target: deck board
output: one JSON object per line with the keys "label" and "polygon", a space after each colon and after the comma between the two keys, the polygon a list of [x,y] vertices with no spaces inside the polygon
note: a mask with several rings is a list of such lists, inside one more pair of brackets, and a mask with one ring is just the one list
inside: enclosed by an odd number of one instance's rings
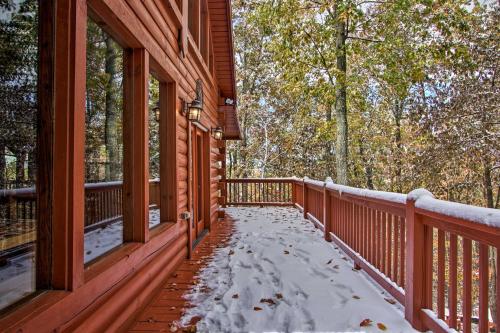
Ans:
{"label": "deck board", "polygon": [[[136,317],[128,331],[132,333],[151,332],[170,332],[170,328],[174,322],[179,321],[185,310],[192,306],[183,296],[191,290],[199,282],[196,276],[208,263],[217,248],[225,246],[230,239],[233,229],[233,222],[227,215],[226,218],[213,225],[212,229],[198,245],[193,252],[191,259],[187,259],[179,266],[175,272],[170,275],[153,299]],[[183,332],[182,327],[177,332]]]}

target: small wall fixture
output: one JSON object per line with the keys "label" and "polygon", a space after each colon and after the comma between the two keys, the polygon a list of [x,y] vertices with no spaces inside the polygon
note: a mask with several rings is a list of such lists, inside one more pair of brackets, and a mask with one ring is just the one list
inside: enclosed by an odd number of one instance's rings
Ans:
{"label": "small wall fixture", "polygon": [[223,129],[219,126],[211,129],[212,135],[216,140],[221,140],[223,137]]}
{"label": "small wall fixture", "polygon": [[187,117],[189,121],[195,122],[199,122],[201,118],[201,115],[203,111],[203,90],[202,83],[199,78],[196,82],[196,96],[194,100],[190,103],[188,102],[184,102],[183,110],[183,114]]}

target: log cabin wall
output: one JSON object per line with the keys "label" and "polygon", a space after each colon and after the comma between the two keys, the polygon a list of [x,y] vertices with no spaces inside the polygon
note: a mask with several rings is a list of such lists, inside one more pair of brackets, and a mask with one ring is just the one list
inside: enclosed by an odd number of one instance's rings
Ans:
{"label": "log cabin wall", "polygon": [[[38,231],[40,255],[49,256],[38,259],[37,276],[41,276],[37,294],[0,313],[0,328],[5,331],[28,332],[70,331],[97,332],[122,330],[133,320],[133,316],[152,296],[162,282],[190,252],[193,238],[189,221],[181,219],[181,213],[190,211],[193,200],[190,147],[191,128],[196,125],[206,132],[208,180],[204,197],[209,199],[204,211],[209,229],[219,216],[220,188],[219,179],[224,172],[225,142],[216,140],[210,134],[212,128],[219,126],[227,127],[226,139],[237,139],[239,135],[234,106],[235,90],[231,32],[230,0],[112,0],[60,0],[44,2],[40,33],[43,45],[52,49],[41,53],[42,72],[53,87],[52,94],[45,92],[43,107],[54,105],[45,127],[51,126],[49,142],[53,143],[50,153],[54,161],[43,160],[50,170],[49,175],[58,175],[57,180],[46,180],[52,201],[40,206],[38,216],[53,214],[45,219],[52,226]],[[84,121],[82,113],[85,103],[85,43],[88,17],[92,19],[123,47],[125,56],[124,109],[129,111],[124,142],[130,145],[125,152],[131,159],[125,167],[124,198],[130,204],[124,207],[124,245],[87,266],[83,264],[84,185],[82,163],[84,156]],[[150,73],[160,81],[160,106],[163,112],[171,111],[159,122],[171,135],[160,143],[161,157],[171,163],[170,169],[161,171],[161,189],[169,187],[167,192],[155,191],[155,203],[160,202],[163,225],[150,231],[147,227],[147,211],[149,202],[146,131],[143,111],[147,109],[147,83]],[[203,83],[204,110],[199,124],[190,123],[182,113],[184,102],[194,100],[197,79]],[[225,123],[228,117],[233,123]]]}

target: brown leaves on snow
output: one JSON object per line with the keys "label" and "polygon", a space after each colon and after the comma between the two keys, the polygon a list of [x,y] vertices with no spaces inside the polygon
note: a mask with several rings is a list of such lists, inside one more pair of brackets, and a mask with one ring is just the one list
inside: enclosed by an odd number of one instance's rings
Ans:
{"label": "brown leaves on snow", "polygon": [[[360,327],[366,327],[371,326],[373,322],[372,320],[367,318],[360,322]],[[379,322],[379,323],[376,324],[379,330],[386,331],[387,329],[387,328],[384,324]]]}
{"label": "brown leaves on snow", "polygon": [[260,303],[266,303],[270,306],[272,305],[276,305],[276,303],[273,299],[269,298],[262,298],[260,301]]}
{"label": "brown leaves on snow", "polygon": [[365,319],[360,322],[360,327],[364,327],[371,326],[372,322],[372,320],[370,319]]}
{"label": "brown leaves on snow", "polygon": [[384,298],[385,301],[391,304],[396,304],[396,301],[393,299],[388,298]]}
{"label": "brown leaves on snow", "polygon": [[377,326],[380,330],[385,331],[387,330],[387,327],[382,323],[377,323]]}

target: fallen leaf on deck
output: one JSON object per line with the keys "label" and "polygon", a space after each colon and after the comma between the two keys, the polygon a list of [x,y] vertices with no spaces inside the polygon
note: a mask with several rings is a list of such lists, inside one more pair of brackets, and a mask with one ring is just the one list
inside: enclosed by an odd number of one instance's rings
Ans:
{"label": "fallen leaf on deck", "polygon": [[352,298],[355,299],[360,299],[360,297],[356,295],[353,295]]}
{"label": "fallen leaf on deck", "polygon": [[254,311],[260,311],[263,309],[261,308],[256,306],[252,309],[254,309]]}
{"label": "fallen leaf on deck", "polygon": [[289,254],[289,251],[285,250],[284,253],[285,254]]}
{"label": "fallen leaf on deck", "polygon": [[192,325],[187,328],[183,329],[183,332],[188,333],[196,333],[197,331],[197,329],[196,325]]}
{"label": "fallen leaf on deck", "polygon": [[284,296],[280,293],[276,293],[275,295],[277,299],[282,299],[283,297]]}
{"label": "fallen leaf on deck", "polygon": [[215,301],[219,301],[222,299],[219,297],[215,297],[214,299]]}
{"label": "fallen leaf on deck", "polygon": [[362,327],[370,326],[372,324],[372,320],[370,319],[364,319],[360,324],[361,328]]}
{"label": "fallen leaf on deck", "polygon": [[334,269],[338,269],[339,267],[339,265],[334,265],[333,267]]}
{"label": "fallen leaf on deck", "polygon": [[377,327],[381,330],[383,331],[387,330],[387,327],[382,323],[377,323]]}
{"label": "fallen leaf on deck", "polygon": [[229,253],[229,255],[233,255],[235,252],[232,250],[230,250]]}
{"label": "fallen leaf on deck", "polygon": [[235,294],[231,297],[234,299],[238,299],[239,297],[239,295],[237,294]]}
{"label": "fallen leaf on deck", "polygon": [[332,263],[333,259],[329,260],[326,264],[328,265]]}
{"label": "fallen leaf on deck", "polygon": [[269,298],[265,299],[267,298],[264,298],[259,301],[262,303],[266,303],[270,305],[275,305],[276,303],[273,299]]}
{"label": "fallen leaf on deck", "polygon": [[396,301],[393,299],[388,298],[384,298],[385,301],[391,304],[396,304]]}
{"label": "fallen leaf on deck", "polygon": [[250,251],[252,250],[248,250],[247,253],[249,253],[249,254],[254,252]]}

